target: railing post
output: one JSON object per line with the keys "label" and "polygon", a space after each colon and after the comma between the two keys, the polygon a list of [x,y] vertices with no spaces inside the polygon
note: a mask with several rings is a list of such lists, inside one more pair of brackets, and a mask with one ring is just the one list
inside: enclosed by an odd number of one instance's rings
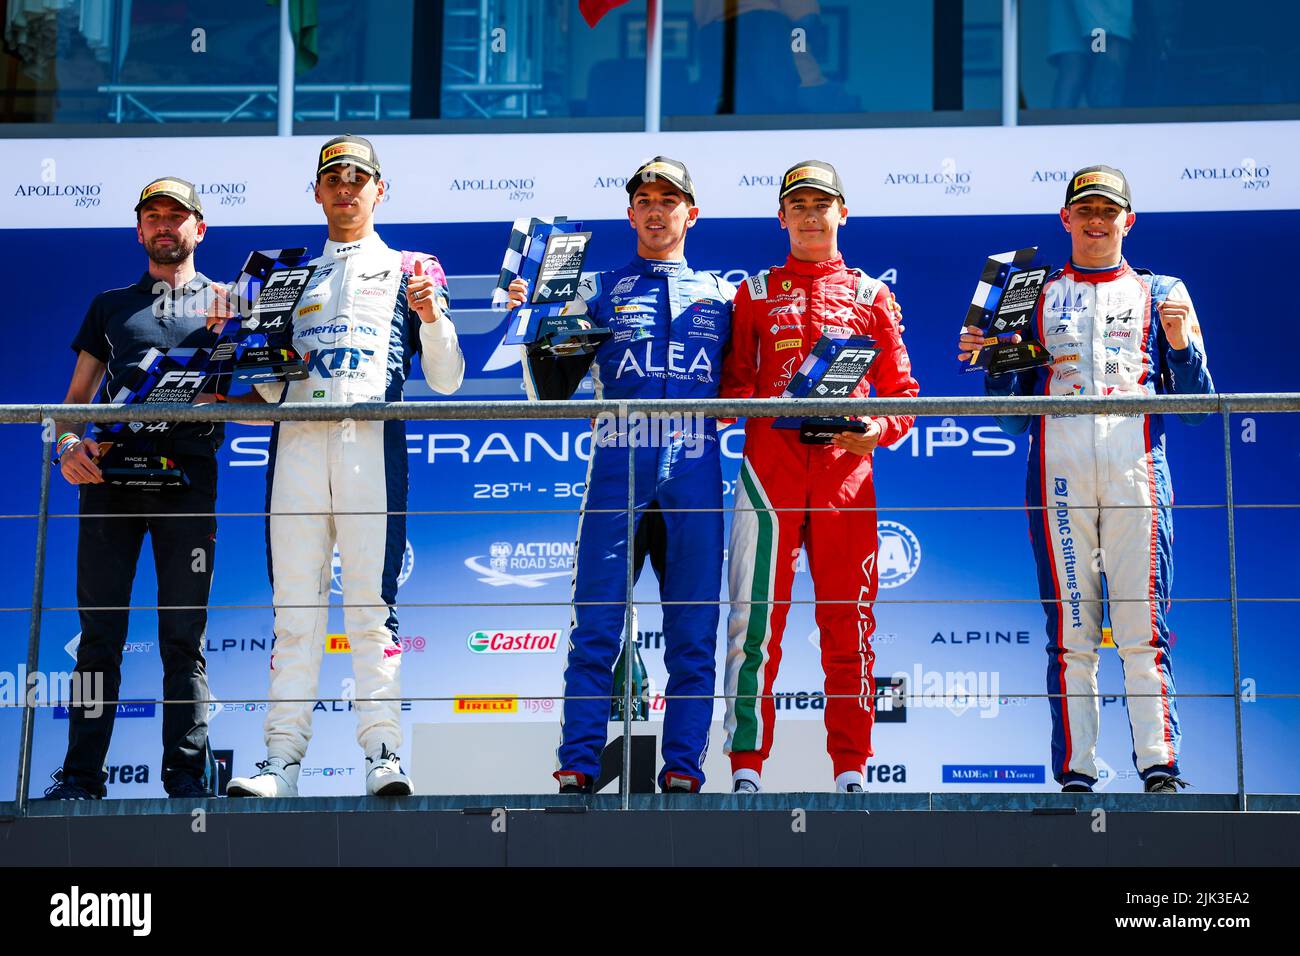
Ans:
{"label": "railing post", "polygon": [[1018,0],[1002,0],[1002,90],[1001,125],[1011,127],[1018,125],[1019,88],[1019,69]]}
{"label": "railing post", "polygon": [[646,55],[644,121],[644,132],[649,133],[659,133],[661,128],[662,44],[663,10],[660,0],[648,0],[646,28]]}
{"label": "railing post", "polygon": [[15,798],[18,816],[26,815],[35,715],[31,700],[31,689],[39,663],[39,650],[43,602],[43,593],[49,501],[51,461],[54,444],[54,421],[46,419],[42,424],[39,503],[37,519],[34,578],[26,673],[23,683],[23,704]]}
{"label": "railing post", "polygon": [[1221,403],[1221,410],[1225,475],[1225,497],[1227,520],[1228,569],[1234,689],[1233,693],[1238,809],[1242,811],[1248,810],[1244,780],[1244,771],[1239,630],[1237,571],[1235,544],[1235,522],[1231,451],[1230,406],[1226,400]]}
{"label": "railing post", "polygon": [[290,23],[289,0],[280,0],[279,21],[278,27],[279,47],[277,92],[278,96],[277,109],[277,136],[286,137],[293,135],[295,92],[294,88],[296,57],[296,47]]}
{"label": "railing post", "polygon": [[633,685],[632,678],[635,650],[635,619],[633,597],[635,578],[635,450],[631,437],[631,429],[626,405],[620,405],[619,414],[622,420],[617,427],[622,428],[627,436],[628,454],[627,547],[625,618],[625,637],[623,650],[624,672],[624,705],[622,767],[620,787],[621,807],[625,810],[630,809],[630,790],[632,739],[632,707]]}

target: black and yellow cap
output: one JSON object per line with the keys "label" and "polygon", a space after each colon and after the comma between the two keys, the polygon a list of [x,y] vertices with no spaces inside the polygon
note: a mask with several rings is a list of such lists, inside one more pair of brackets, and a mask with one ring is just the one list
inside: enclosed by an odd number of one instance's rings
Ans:
{"label": "black and yellow cap", "polygon": [[331,166],[343,164],[356,166],[375,176],[380,176],[380,164],[375,149],[369,140],[359,136],[345,134],[331,139],[321,147],[318,158],[317,176]]}
{"label": "black and yellow cap", "polygon": [[840,198],[844,199],[844,186],[834,166],[827,162],[816,160],[807,160],[796,164],[786,171],[783,177],[778,199],[782,199],[791,192],[800,188],[814,188]]}
{"label": "black and yellow cap", "polygon": [[200,220],[203,215],[201,201],[193,183],[177,177],[162,177],[152,181],[143,188],[134,209],[137,213],[150,200],[163,196],[170,198],[196,213]]}
{"label": "black and yellow cap", "polygon": [[1128,210],[1132,208],[1131,190],[1123,171],[1108,166],[1098,165],[1078,170],[1071,179],[1067,188],[1065,203],[1067,207],[1085,197],[1095,195],[1109,199]]}
{"label": "black and yellow cap", "polygon": [[640,165],[635,173],[627,179],[625,186],[630,199],[643,183],[659,180],[667,182],[685,194],[694,206],[695,202],[695,188],[687,167],[679,161],[663,156],[657,156]]}

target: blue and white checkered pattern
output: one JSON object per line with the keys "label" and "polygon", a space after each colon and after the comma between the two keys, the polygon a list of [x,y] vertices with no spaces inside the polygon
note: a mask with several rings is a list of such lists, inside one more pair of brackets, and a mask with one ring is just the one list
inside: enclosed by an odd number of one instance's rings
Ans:
{"label": "blue and white checkered pattern", "polygon": [[509,285],[524,272],[526,262],[534,264],[528,272],[535,273],[540,266],[546,243],[533,241],[535,233],[539,225],[557,225],[567,222],[566,216],[544,218],[518,218],[514,222],[497,284],[493,291],[492,308],[496,311],[508,311]]}

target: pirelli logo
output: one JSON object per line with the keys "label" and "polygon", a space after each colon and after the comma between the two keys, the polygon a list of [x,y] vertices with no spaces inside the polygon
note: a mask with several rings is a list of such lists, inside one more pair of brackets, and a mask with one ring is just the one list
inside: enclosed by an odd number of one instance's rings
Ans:
{"label": "pirelli logo", "polygon": [[783,186],[787,186],[796,181],[806,179],[814,180],[833,185],[834,179],[830,172],[819,167],[811,166],[804,166],[792,170],[786,175]]}
{"label": "pirelli logo", "polygon": [[188,194],[191,188],[186,185],[175,181],[163,180],[148,186],[142,193],[140,198],[143,200],[161,191],[170,191],[184,194]]}
{"label": "pirelli logo", "polygon": [[1123,194],[1123,181],[1111,174],[1103,172],[1091,172],[1076,176],[1074,183],[1074,191],[1078,191],[1084,188],[1092,186],[1102,186]]}
{"label": "pirelli logo", "polygon": [[323,306],[319,303],[318,303],[300,308],[297,314],[300,316],[309,314],[320,310]]}
{"label": "pirelli logo", "polygon": [[655,174],[665,174],[675,176],[680,178],[682,175],[682,169],[658,161],[643,168],[640,175],[643,179]]}
{"label": "pirelli logo", "polygon": [[370,148],[360,143],[344,142],[330,147],[323,151],[321,160],[322,164],[340,155],[347,155],[354,156],[368,162],[372,159]]}
{"label": "pirelli logo", "polygon": [[455,698],[453,712],[457,714],[488,714],[517,713],[519,706],[518,698],[510,696],[505,697],[469,696]]}
{"label": "pirelli logo", "polygon": [[799,347],[802,343],[802,339],[796,338],[777,341],[775,345],[775,351],[781,351]]}
{"label": "pirelli logo", "polygon": [[347,634],[328,634],[326,642],[326,653],[351,653],[350,643]]}

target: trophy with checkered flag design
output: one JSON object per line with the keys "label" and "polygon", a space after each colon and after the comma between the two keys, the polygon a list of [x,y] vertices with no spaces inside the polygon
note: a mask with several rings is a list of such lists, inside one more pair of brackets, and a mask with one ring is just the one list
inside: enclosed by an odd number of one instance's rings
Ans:
{"label": "trophy with checkered flag design", "polygon": [[515,220],[493,299],[493,309],[504,311],[509,309],[509,286],[517,277],[528,281],[529,299],[511,315],[504,342],[508,345],[524,344],[531,352],[558,355],[586,354],[594,351],[611,333],[608,329],[596,327],[580,313],[582,304],[578,291],[591,233],[582,231],[580,222],[570,222],[565,216],[547,219],[535,218]]}
{"label": "trophy with checkered flag design", "polygon": [[247,385],[279,381],[298,380],[308,377],[305,363],[292,345],[294,312],[303,294],[310,286],[315,267],[308,265],[306,248],[251,251],[230,293],[230,306],[234,313],[222,331],[222,339],[214,355],[214,361],[228,364],[233,380]]}
{"label": "trophy with checkered flag design", "polygon": [[[105,483],[147,490],[188,486],[189,482],[177,461],[159,451],[178,423],[169,421],[149,422],[133,421],[102,424],[98,430],[99,455],[97,462]],[[115,404],[193,404],[219,363],[213,361],[214,348],[192,348],[150,349],[137,365],[127,373],[110,401]]]}
{"label": "trophy with checkered flag design", "polygon": [[[875,341],[866,336],[842,337],[822,334],[783,392],[781,398],[848,398],[854,394],[879,355]],[[830,444],[836,434],[847,431],[865,432],[867,426],[860,420],[834,416],[776,418],[773,422],[773,428],[799,429],[801,444]]]}
{"label": "trophy with checkered flag design", "polygon": [[[1050,266],[1034,264],[1038,247],[1029,247],[992,256],[987,259],[964,322],[964,327],[976,327],[984,336],[984,345],[973,352],[968,362],[963,363],[963,372],[984,368],[991,375],[1042,367],[1051,361],[1051,354],[1033,335],[1034,320]],[[1011,341],[1018,334],[1021,341]]]}

